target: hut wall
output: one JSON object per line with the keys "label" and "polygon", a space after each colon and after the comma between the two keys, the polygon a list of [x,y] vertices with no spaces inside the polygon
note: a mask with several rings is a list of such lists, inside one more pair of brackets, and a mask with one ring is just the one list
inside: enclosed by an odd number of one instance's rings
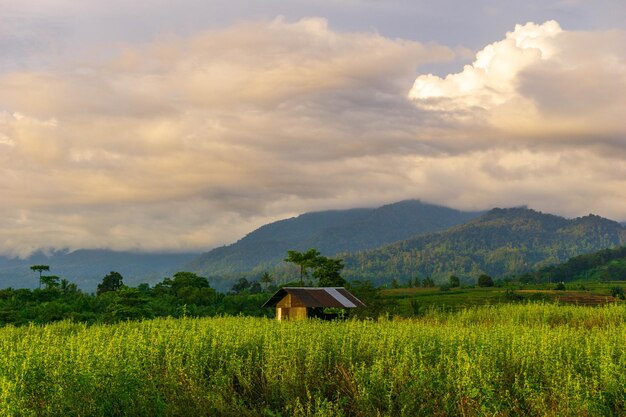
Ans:
{"label": "hut wall", "polygon": [[276,306],[276,320],[286,320],[290,321],[299,320],[303,320],[307,318],[307,307],[280,307]]}
{"label": "hut wall", "polygon": [[297,297],[291,294],[288,294],[276,304],[276,307],[284,308],[301,307],[306,307],[304,303]]}
{"label": "hut wall", "polygon": [[293,307],[289,309],[289,320],[303,320],[307,318],[307,308],[305,307]]}
{"label": "hut wall", "polygon": [[277,308],[288,308],[292,306],[292,296],[291,294],[287,294],[284,298],[279,301],[276,305]]}

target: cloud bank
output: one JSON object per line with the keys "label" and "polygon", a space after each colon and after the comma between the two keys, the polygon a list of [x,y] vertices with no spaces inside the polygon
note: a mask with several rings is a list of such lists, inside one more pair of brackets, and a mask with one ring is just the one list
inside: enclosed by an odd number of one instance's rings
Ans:
{"label": "cloud bank", "polygon": [[569,32],[554,22],[522,25],[477,53],[474,63],[449,76],[418,75],[420,66],[456,59],[453,47],[389,38],[373,32],[336,32],[321,18],[309,18],[291,22],[280,18],[270,21],[243,22],[224,29],[183,36],[168,35],[146,44],[126,44],[112,59],[77,63],[46,71],[16,71],[0,75],[0,253],[23,256],[39,248],[102,248],[153,251],[202,250],[234,240],[263,223],[309,210],[374,205],[406,198],[416,198],[466,209],[525,204],[540,209],[572,216],[592,211],[619,219],[626,218],[625,112],[623,97],[626,92],[626,39],[623,31]]}
{"label": "cloud bank", "polygon": [[477,119],[506,137],[507,142],[514,138],[524,138],[531,141],[540,141],[564,139],[568,145],[575,145],[577,139],[597,145],[606,141],[615,141],[620,151],[625,140],[626,126],[620,118],[625,109],[623,94],[626,90],[626,35],[620,31],[591,33],[563,31],[557,22],[549,21],[541,25],[531,23],[516,26],[514,31],[508,32],[505,39],[489,45],[477,53],[475,61],[460,72],[441,78],[430,74],[418,76],[409,94],[419,108],[457,116],[456,120],[471,119],[475,122],[461,124],[476,124]]}

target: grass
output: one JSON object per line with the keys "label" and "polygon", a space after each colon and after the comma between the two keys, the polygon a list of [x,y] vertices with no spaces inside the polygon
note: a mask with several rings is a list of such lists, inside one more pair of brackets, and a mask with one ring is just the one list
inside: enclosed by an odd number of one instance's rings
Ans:
{"label": "grass", "polygon": [[42,326],[7,327],[0,329],[0,414],[10,416],[346,416],[484,416],[528,415],[533,416],[569,416],[626,415],[626,305],[622,303],[595,308],[546,304],[502,305],[466,309],[451,313],[430,311],[418,319],[329,322],[312,321],[283,323],[268,319],[240,317],[164,319],[95,326],[65,322]]}
{"label": "grass", "polygon": [[[513,285],[505,287],[488,287],[484,288],[472,287],[453,288],[447,291],[442,291],[437,288],[409,288],[387,289],[381,291],[381,295],[384,302],[395,302],[398,306],[397,312],[401,315],[410,315],[432,309],[448,311],[455,311],[477,306],[507,304],[514,302],[543,301],[587,305],[598,305],[608,303],[621,302],[610,296],[610,287],[615,286],[624,286],[624,281],[606,282],[597,282],[582,281],[567,283],[565,291],[554,290],[556,284],[520,285]],[[511,298],[509,293],[513,293],[519,297]],[[419,307],[419,312],[413,311]]]}

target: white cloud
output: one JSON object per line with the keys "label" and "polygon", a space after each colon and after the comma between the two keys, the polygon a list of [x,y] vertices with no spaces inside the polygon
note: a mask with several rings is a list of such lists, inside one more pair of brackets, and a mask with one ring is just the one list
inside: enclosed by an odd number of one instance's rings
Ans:
{"label": "white cloud", "polygon": [[626,104],[622,98],[626,92],[626,33],[621,31],[593,32],[574,32],[562,30],[556,21],[549,21],[541,25],[530,23],[519,25],[502,40],[489,45],[477,53],[475,61],[460,72],[442,78],[430,74],[418,76],[408,95],[419,108],[453,119],[464,129],[480,126],[488,137],[499,136],[510,142],[514,140],[536,143],[564,141],[576,146],[583,142],[590,146],[611,141],[613,146],[625,147],[626,128],[621,115],[626,114]]}
{"label": "white cloud", "polygon": [[418,76],[409,94],[410,98],[414,99],[417,105],[426,109],[439,110],[456,110],[476,107],[489,111],[516,98],[518,86],[517,80],[518,74],[533,64],[550,59],[555,53],[552,39],[563,31],[557,22],[550,21],[540,25],[530,23],[523,25],[516,25],[515,30],[506,34],[506,39],[489,45],[477,53],[475,61],[470,65],[466,65],[462,72],[448,75],[443,79],[431,74]]}

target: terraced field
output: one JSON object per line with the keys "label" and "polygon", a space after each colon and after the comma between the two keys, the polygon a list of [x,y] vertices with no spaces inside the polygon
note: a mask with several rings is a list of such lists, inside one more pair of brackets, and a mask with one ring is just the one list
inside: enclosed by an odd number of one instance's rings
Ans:
{"label": "terraced field", "polygon": [[591,306],[596,306],[613,303],[625,302],[611,296],[610,290],[611,286],[625,286],[624,281],[602,283],[586,282],[568,284],[566,290],[554,290],[555,284],[545,284],[533,286],[514,286],[502,288],[496,287],[478,288],[474,287],[458,288],[442,291],[438,288],[409,288],[387,289],[381,291],[381,296],[385,303],[396,303],[398,314],[408,316],[432,309],[448,311],[455,311],[477,306],[532,302],[557,302],[568,304]]}

